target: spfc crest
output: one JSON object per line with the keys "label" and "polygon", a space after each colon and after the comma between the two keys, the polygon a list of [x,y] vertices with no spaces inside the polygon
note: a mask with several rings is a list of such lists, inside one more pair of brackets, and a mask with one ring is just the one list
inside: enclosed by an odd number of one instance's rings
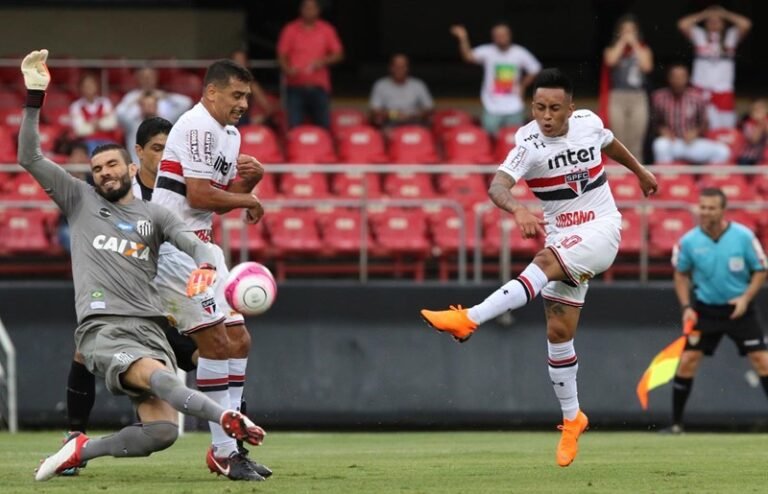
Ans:
{"label": "spfc crest", "polygon": [[566,174],[565,179],[566,183],[572,190],[578,194],[582,193],[586,187],[589,181],[589,173],[588,169],[583,171]]}

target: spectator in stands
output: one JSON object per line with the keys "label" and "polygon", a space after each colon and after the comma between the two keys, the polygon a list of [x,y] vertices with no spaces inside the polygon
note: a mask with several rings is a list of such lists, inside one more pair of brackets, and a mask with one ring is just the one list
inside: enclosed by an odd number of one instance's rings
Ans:
{"label": "spectator in stands", "polygon": [[764,162],[764,158],[768,147],[768,102],[763,99],[758,99],[753,102],[750,108],[750,112],[742,124],[742,130],[745,140],[745,145],[738,158],[738,164],[745,165],[752,165]]}
{"label": "spectator in stands", "polygon": [[390,76],[378,79],[373,86],[370,99],[371,115],[372,122],[378,126],[394,126],[408,124],[428,125],[430,116],[434,108],[434,103],[428,88],[422,80],[409,76],[409,58],[404,54],[395,54],[390,58],[389,70]]}
{"label": "spectator in stands", "polygon": [[277,48],[278,59],[286,81],[286,104],[289,128],[302,124],[307,116],[315,124],[330,129],[330,95],[331,87],[328,67],[338,63],[343,59],[343,47],[334,27],[320,18],[320,7],[317,0],[301,0],[299,18],[287,24],[281,31]]}
{"label": "spectator in stands", "polygon": [[768,396],[768,340],[761,326],[758,305],[753,300],[765,283],[767,261],[763,248],[753,232],[746,226],[724,219],[727,202],[725,192],[716,188],[704,188],[699,197],[699,225],[685,234],[674,249],[672,259],[675,291],[681,308],[683,325],[694,324],[694,330],[689,334],[674,377],[673,396],[673,425],[664,432],[677,433],[683,432],[683,417],[684,409],[703,356],[712,356],[723,336],[727,335],[736,345],[741,356],[747,356],[760,379],[764,391]]}
{"label": "spectator in stands", "polygon": [[[249,112],[241,118],[239,125],[254,124],[264,124],[269,122],[276,111],[276,107],[270,100],[260,84],[255,79],[250,83],[252,95],[252,100],[249,107]],[[230,59],[244,67],[249,68],[249,57],[247,52],[242,49],[234,50],[230,55]]]}
{"label": "spectator in stands", "polygon": [[[752,22],[747,18],[718,6],[711,6],[702,11],[681,18],[678,22],[678,28],[692,43],[695,51],[693,65],[692,85],[702,90],[708,98],[708,115],[711,128],[736,128],[734,88],[735,70],[735,52],[739,43],[751,29]],[[726,23],[731,24],[726,29]],[[704,27],[700,26],[703,21]]]}
{"label": "spectator in stands", "polygon": [[483,127],[490,133],[495,135],[501,127],[524,124],[525,112],[523,101],[526,89],[532,82],[537,73],[541,70],[541,63],[525,48],[512,42],[512,30],[506,23],[498,23],[491,28],[492,43],[471,48],[466,28],[461,25],[452,26],[450,32],[457,38],[461,55],[465,62],[484,66],[484,75],[481,92],[481,98],[484,110],[482,118]]}
{"label": "spectator in stands", "polygon": [[99,145],[114,141],[115,136],[114,132],[118,124],[114,107],[108,98],[99,95],[99,81],[93,73],[87,73],[81,79],[79,85],[80,98],[70,105],[70,115],[75,136],[85,142],[90,151]]}
{"label": "spectator in stands", "polygon": [[653,69],[653,55],[651,50],[643,41],[643,37],[636,19],[633,15],[625,15],[616,22],[613,43],[604,50],[603,62],[607,70],[607,77],[610,88],[608,95],[608,116],[611,129],[633,155],[639,158],[643,155],[643,145],[649,118],[649,105],[646,90],[646,77]]}
{"label": "spectator in stands", "polygon": [[173,123],[186,111],[193,105],[193,101],[188,96],[159,89],[157,71],[150,67],[143,67],[136,71],[135,76],[138,87],[126,93],[116,108],[116,113],[121,127],[126,137],[126,147],[131,153],[133,160],[137,161],[134,149],[136,131],[143,120],[153,116],[159,116]]}
{"label": "spectator in stands", "polygon": [[653,143],[655,163],[660,164],[674,162],[680,160],[696,163],[724,163],[729,159],[730,150],[726,144],[703,137],[708,127],[706,108],[706,100],[698,90],[689,86],[689,75],[688,68],[681,64],[673,64],[668,70],[668,87],[656,90],[652,95],[654,122],[658,136]]}
{"label": "spectator in stands", "polygon": [[159,102],[157,92],[149,91],[145,91],[139,95],[136,105],[140,112],[134,116],[126,113],[122,113],[118,112],[118,118],[121,126],[125,134],[126,148],[130,152],[133,163],[138,163],[138,157],[135,150],[136,138],[136,133],[141,123],[146,119],[158,116],[159,106]]}

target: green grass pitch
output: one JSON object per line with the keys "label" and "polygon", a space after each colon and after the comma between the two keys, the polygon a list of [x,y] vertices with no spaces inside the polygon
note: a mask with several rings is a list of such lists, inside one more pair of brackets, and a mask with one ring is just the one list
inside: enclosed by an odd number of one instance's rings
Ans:
{"label": "green grass pitch", "polygon": [[33,481],[33,470],[40,458],[56,450],[63,434],[55,432],[0,434],[0,493],[140,493],[144,494],[225,493],[511,493],[768,493],[768,437],[763,434],[688,434],[674,438],[651,433],[589,432],[582,437],[580,454],[575,463],[566,469],[555,466],[554,453],[558,432],[539,432],[302,433],[276,432],[269,435],[264,446],[252,449],[253,456],[272,467],[276,474],[268,481],[259,483],[237,483],[209,474],[203,462],[209,435],[201,433],[186,434],[170,449],[147,458],[121,459],[97,458],[76,478],[55,478],[43,484]]}

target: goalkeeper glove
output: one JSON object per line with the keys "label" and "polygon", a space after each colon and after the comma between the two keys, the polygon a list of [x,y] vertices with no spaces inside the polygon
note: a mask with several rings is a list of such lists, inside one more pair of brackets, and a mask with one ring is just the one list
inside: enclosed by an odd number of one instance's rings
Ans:
{"label": "goalkeeper glove", "polygon": [[187,283],[187,297],[193,297],[204,292],[213,285],[216,277],[216,268],[209,264],[202,264],[191,273]]}
{"label": "goalkeeper glove", "polygon": [[39,109],[42,105],[45,93],[51,79],[46,63],[48,55],[48,50],[44,49],[38,51],[34,51],[25,56],[21,64],[21,69],[24,79],[25,85],[28,91],[27,96],[27,106]]}

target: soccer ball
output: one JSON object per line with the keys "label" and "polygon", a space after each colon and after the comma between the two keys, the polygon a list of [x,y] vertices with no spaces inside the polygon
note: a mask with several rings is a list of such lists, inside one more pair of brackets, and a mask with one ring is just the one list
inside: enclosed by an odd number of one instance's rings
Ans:
{"label": "soccer ball", "polygon": [[275,280],[271,272],[262,264],[255,262],[245,262],[234,267],[230,272],[224,284],[224,292],[226,300],[233,309],[245,315],[253,316],[262,314],[268,310],[273,304],[277,294],[277,288]]}

